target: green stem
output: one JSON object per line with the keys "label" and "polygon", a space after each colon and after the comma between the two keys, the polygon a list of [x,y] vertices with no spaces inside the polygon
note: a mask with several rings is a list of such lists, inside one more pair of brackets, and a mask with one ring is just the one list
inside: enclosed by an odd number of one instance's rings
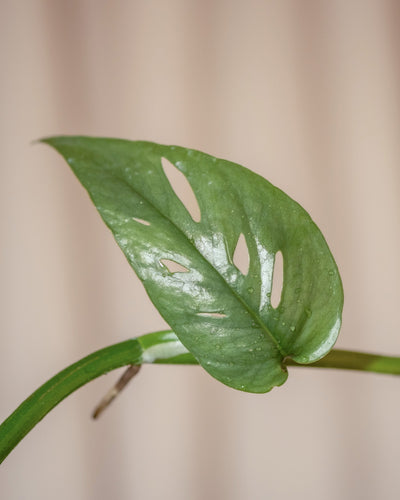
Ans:
{"label": "green stem", "polygon": [[296,366],[341,369],[364,371],[385,374],[400,375],[400,357],[388,356],[344,350],[334,349],[328,353],[325,357],[314,363],[306,365],[297,363],[291,359],[285,360],[285,364],[289,366]]}
{"label": "green stem", "polygon": [[[196,360],[182,345],[172,331],[164,331],[150,334],[113,345],[95,352],[64,369],[39,388],[18,407],[0,426],[0,464],[19,442],[49,411],[70,394],[88,382],[114,369],[129,365],[139,365],[143,363],[198,364]],[[357,370],[396,375],[400,374],[400,357],[385,356],[341,350],[333,350],[326,356],[317,362],[307,365],[301,365],[289,359],[284,362],[289,366],[301,366]]]}
{"label": "green stem", "polygon": [[170,331],[163,331],[150,334],[113,345],[97,351],[64,369],[39,388],[20,405],[0,426],[0,464],[23,438],[46,414],[71,393],[92,380],[112,370],[123,366],[140,364],[148,362],[156,363],[187,364],[197,363],[194,359]]}

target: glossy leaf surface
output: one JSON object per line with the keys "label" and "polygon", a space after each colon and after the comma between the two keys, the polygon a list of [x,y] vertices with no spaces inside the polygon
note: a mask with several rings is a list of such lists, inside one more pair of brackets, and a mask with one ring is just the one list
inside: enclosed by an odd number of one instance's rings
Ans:
{"label": "glossy leaf surface", "polygon": [[[58,137],[43,140],[62,154],[90,195],[100,214],[144,285],[152,301],[183,344],[212,376],[229,386],[251,392],[265,392],[285,381],[287,377],[285,358],[291,358],[299,363],[310,363],[322,357],[332,348],[340,328],[343,294],[337,267],[322,235],[307,213],[294,201],[263,178],[236,164],[188,149],[145,142],[83,137]],[[186,176],[194,192],[200,211],[200,221],[195,221],[173,189],[161,165],[164,157]],[[275,256],[280,251],[283,257],[283,286],[279,306],[273,308],[270,301]],[[245,275],[233,263],[235,249],[242,234],[248,251],[248,269]]]}

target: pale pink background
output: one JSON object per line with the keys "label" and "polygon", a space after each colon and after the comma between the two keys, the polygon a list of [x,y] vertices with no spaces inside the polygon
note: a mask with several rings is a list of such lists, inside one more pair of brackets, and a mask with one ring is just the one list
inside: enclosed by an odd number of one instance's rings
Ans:
{"label": "pale pink background", "polygon": [[[344,322],[338,347],[399,354],[400,248],[400,4],[397,0],[255,1],[196,1],[184,0],[108,1],[3,0],[0,4],[0,201],[1,205],[0,314],[0,419],[5,418],[27,395],[58,370],[97,348],[165,326],[84,192],[60,157],[48,148],[30,142],[42,136],[64,133],[125,137],[193,147],[243,164],[278,185],[308,210],[325,235],[341,271],[345,292]],[[89,420],[90,410],[119,374],[102,377],[63,402],[14,451],[0,468],[0,496],[6,500],[35,499],[92,500],[165,499],[177,500],[340,499],[398,499],[400,484],[400,380],[394,377],[308,369],[292,369],[287,384],[266,395],[243,394],[220,385],[199,368],[148,366],[99,422]]]}

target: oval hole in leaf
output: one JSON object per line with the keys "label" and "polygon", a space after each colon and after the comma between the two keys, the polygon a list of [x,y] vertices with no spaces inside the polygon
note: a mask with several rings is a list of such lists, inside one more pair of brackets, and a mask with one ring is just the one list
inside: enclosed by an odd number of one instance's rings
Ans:
{"label": "oval hole in leaf", "polygon": [[197,313],[197,316],[207,317],[218,318],[226,318],[227,316],[226,314],[217,312],[200,312],[202,313]]}
{"label": "oval hole in leaf", "polygon": [[197,199],[190,184],[184,174],[178,169],[168,160],[162,156],[161,161],[164,172],[172,188],[195,222],[200,222],[201,214]]}
{"label": "oval hole in leaf", "polygon": [[274,264],[272,285],[271,296],[271,306],[276,309],[280,305],[283,283],[283,256],[281,251],[278,251],[275,255]]}
{"label": "oval hole in leaf", "polygon": [[182,265],[172,260],[168,259],[161,259],[160,261],[161,265],[162,265],[167,268],[170,273],[180,273],[189,272],[189,269],[188,269]]}
{"label": "oval hole in leaf", "polygon": [[141,224],[146,226],[150,226],[150,222],[147,221],[139,218],[133,217],[133,220]]}
{"label": "oval hole in leaf", "polygon": [[240,270],[243,275],[247,275],[249,268],[250,258],[246,240],[243,233],[241,233],[238,240],[233,256],[233,262],[236,267]]}

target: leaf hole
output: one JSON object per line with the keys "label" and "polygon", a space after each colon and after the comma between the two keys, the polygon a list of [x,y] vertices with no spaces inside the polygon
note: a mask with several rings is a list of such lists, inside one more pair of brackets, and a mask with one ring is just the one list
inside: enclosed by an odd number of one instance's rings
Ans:
{"label": "leaf hole", "polygon": [[197,199],[189,182],[184,174],[168,160],[162,156],[161,161],[164,172],[172,188],[195,222],[200,222],[201,214]]}
{"label": "leaf hole", "polygon": [[217,312],[199,312],[201,313],[197,313],[197,316],[205,317],[220,318],[226,318],[227,316],[226,314]]}
{"label": "leaf hole", "polygon": [[133,220],[141,224],[146,226],[150,226],[150,222],[147,221],[139,218],[133,217]]}
{"label": "leaf hole", "polygon": [[189,272],[189,269],[182,265],[172,260],[168,259],[161,259],[160,262],[161,265],[167,268],[170,273],[184,273]]}
{"label": "leaf hole", "polygon": [[233,262],[236,267],[240,270],[243,275],[247,275],[249,269],[250,259],[249,253],[247,245],[246,240],[243,233],[241,233],[238,239],[233,256]]}
{"label": "leaf hole", "polygon": [[272,284],[271,297],[271,305],[275,310],[279,306],[281,299],[282,290],[283,286],[283,256],[281,251],[278,251],[275,255],[274,263]]}

